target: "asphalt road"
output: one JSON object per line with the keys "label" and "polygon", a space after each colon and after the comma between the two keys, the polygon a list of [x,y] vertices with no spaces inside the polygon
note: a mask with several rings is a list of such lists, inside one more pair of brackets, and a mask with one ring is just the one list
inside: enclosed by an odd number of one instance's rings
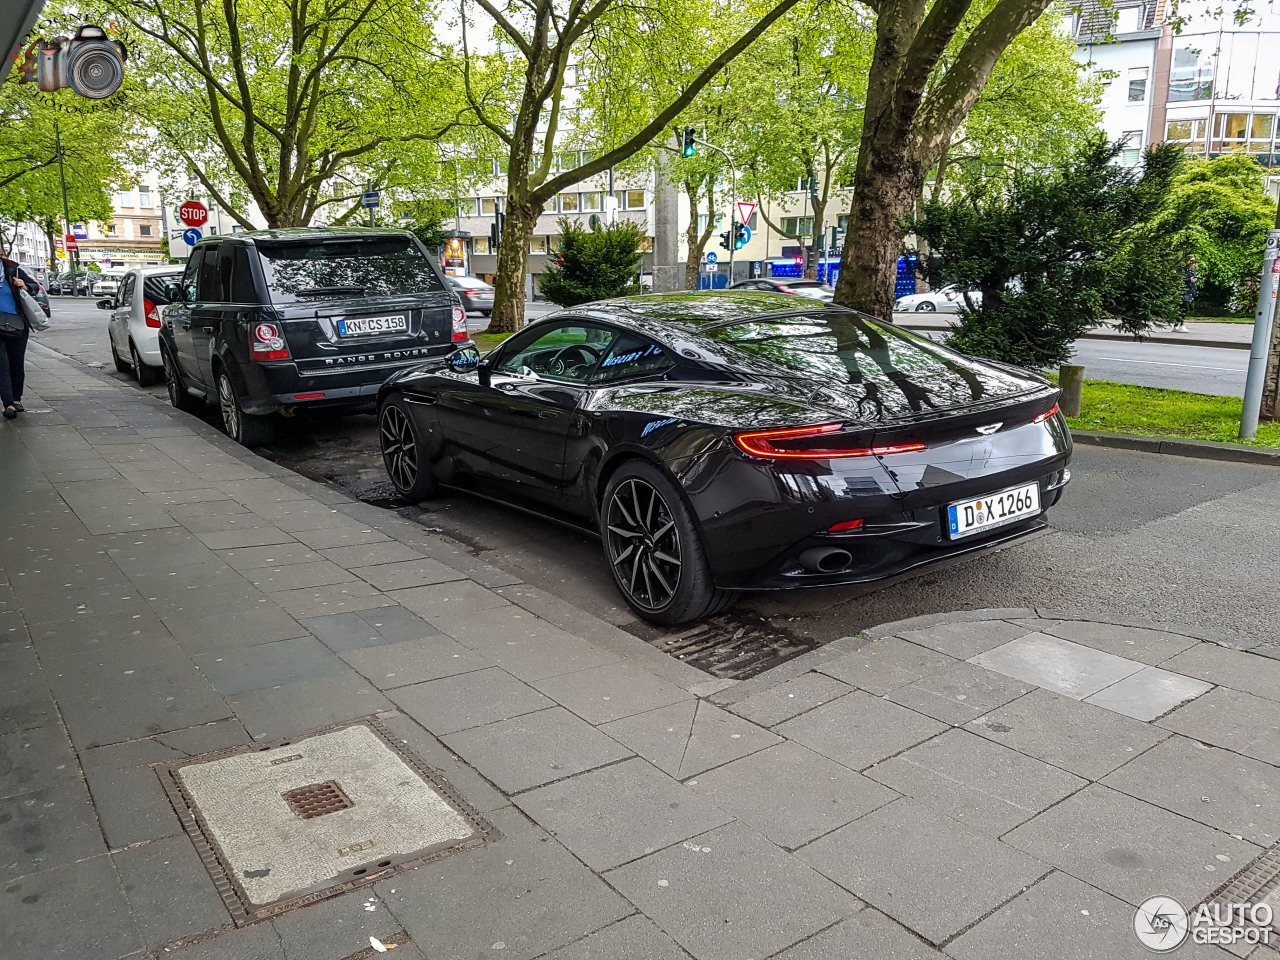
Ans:
{"label": "asphalt road", "polygon": [[[784,635],[827,641],[879,623],[922,614],[985,607],[1049,606],[1107,618],[1141,618],[1280,644],[1273,625],[1280,621],[1280,594],[1274,583],[1280,560],[1280,473],[1273,468],[1078,446],[1073,466],[1074,478],[1062,502],[1050,513],[1051,532],[994,553],[970,558],[893,583],[861,588],[747,595],[733,611],[738,622],[756,624]],[[637,623],[608,581],[598,542],[583,534],[457,492],[420,506],[387,505],[567,601],[643,635],[648,629]],[[289,420],[277,444],[262,454],[311,477],[377,501],[390,493],[378,452],[374,417],[361,414],[335,421]],[[37,337],[40,343],[125,381],[111,366],[105,331],[106,315],[89,304],[55,300],[53,328]],[[1125,355],[1112,342],[1090,342],[1100,357]]]}

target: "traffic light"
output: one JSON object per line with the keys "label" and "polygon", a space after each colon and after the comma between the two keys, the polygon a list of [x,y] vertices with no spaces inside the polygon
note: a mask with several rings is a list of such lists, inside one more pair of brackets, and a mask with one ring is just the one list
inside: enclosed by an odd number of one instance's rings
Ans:
{"label": "traffic light", "polygon": [[739,222],[735,222],[733,226],[733,247],[735,250],[742,249],[750,239],[750,229],[745,223]]}
{"label": "traffic light", "polygon": [[727,231],[719,234],[720,238],[720,247],[726,250],[731,250],[730,241],[730,233]]}
{"label": "traffic light", "polygon": [[686,127],[683,132],[682,141],[682,153],[683,157],[691,157],[697,154],[695,139],[695,129],[691,127]]}
{"label": "traffic light", "polygon": [[818,199],[818,181],[816,177],[808,177],[808,192],[811,199]]}

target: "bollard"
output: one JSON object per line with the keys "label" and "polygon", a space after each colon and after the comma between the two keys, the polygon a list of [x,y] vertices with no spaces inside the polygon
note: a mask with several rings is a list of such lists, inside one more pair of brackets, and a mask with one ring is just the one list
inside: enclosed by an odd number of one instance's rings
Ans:
{"label": "bollard", "polygon": [[1060,367],[1059,376],[1059,386],[1061,390],[1059,405],[1062,412],[1065,416],[1074,418],[1081,415],[1083,381],[1086,368],[1082,366],[1065,364]]}

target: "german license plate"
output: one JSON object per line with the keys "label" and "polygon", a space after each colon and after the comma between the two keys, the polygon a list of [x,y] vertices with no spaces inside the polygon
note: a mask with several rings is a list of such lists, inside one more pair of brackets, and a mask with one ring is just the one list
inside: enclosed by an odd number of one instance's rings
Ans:
{"label": "german license plate", "polygon": [[407,331],[407,318],[403,315],[350,318],[337,321],[337,329],[339,336],[347,337],[382,334]]}
{"label": "german license plate", "polygon": [[952,503],[947,509],[949,536],[954,539],[972,535],[1038,514],[1040,510],[1039,485],[1035,482],[978,498]]}

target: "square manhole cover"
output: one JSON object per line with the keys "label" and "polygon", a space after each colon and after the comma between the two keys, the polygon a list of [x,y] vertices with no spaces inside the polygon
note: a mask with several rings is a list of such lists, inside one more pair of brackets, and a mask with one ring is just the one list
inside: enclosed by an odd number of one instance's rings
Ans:
{"label": "square manhole cover", "polygon": [[157,766],[157,773],[238,926],[346,891],[446,854],[495,839],[497,832],[438,775],[407,751],[373,718],[286,740],[253,744]]}

